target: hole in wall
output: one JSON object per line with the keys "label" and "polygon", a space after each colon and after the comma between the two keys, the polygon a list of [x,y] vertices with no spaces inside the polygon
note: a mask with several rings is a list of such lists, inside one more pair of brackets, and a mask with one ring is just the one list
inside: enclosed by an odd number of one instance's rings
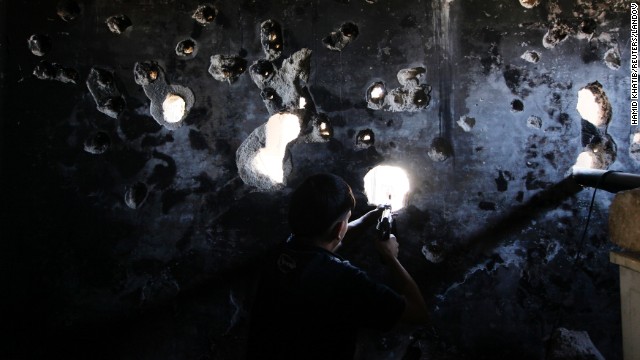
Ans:
{"label": "hole in wall", "polygon": [[267,81],[271,79],[271,78],[275,72],[275,68],[273,64],[269,61],[262,59],[260,59],[250,66],[251,77],[253,78],[254,82],[258,83],[262,83]]}
{"label": "hole in wall", "polygon": [[541,0],[519,0],[521,5],[526,8],[530,9],[535,7],[535,6],[539,5],[540,1]]}
{"label": "hole in wall", "polygon": [[121,34],[125,32],[129,28],[132,26],[132,22],[127,16],[123,14],[118,15],[110,16],[105,22],[112,33],[117,34]]}
{"label": "hole in wall", "polygon": [[137,209],[143,204],[147,197],[148,193],[147,185],[142,182],[138,182],[127,188],[124,197],[125,204],[132,209]]}
{"label": "hole in wall", "polygon": [[528,62],[533,63],[538,63],[540,59],[540,55],[537,51],[527,50],[522,54],[520,58]]}
{"label": "hole in wall", "polygon": [[114,74],[111,70],[95,67],[91,69],[86,82],[87,86],[97,105],[97,109],[101,112],[113,118],[118,118],[122,113],[126,107],[126,103],[124,97],[119,89],[115,80]]}
{"label": "hole in wall", "polygon": [[103,131],[99,131],[86,139],[84,143],[84,150],[89,153],[95,155],[104,153],[109,148],[111,144],[111,140],[108,134]]}
{"label": "hole in wall", "polygon": [[183,119],[186,111],[186,102],[181,96],[174,94],[169,93],[166,97],[162,104],[163,116],[164,120],[170,123],[177,123]]}
{"label": "hole in wall", "polygon": [[366,98],[367,104],[369,108],[377,110],[382,108],[384,103],[384,99],[386,95],[386,91],[385,84],[380,81],[371,84],[366,92]]}
{"label": "hole in wall", "polygon": [[81,9],[79,5],[76,1],[70,0],[63,0],[58,3],[57,8],[57,15],[63,20],[67,22],[72,21],[79,17],[81,13]]}
{"label": "hole in wall", "polygon": [[340,51],[344,49],[347,45],[357,38],[359,33],[358,26],[351,22],[346,22],[341,25],[337,30],[332,32],[322,40],[322,41],[326,48],[336,51]]}
{"label": "hole in wall", "polygon": [[284,110],[284,106],[281,98],[278,94],[273,88],[267,87],[262,90],[260,94],[270,114],[275,114]]}
{"label": "hole in wall", "polygon": [[393,212],[402,209],[406,204],[407,195],[410,189],[410,184],[409,179],[405,170],[397,166],[379,165],[369,171],[364,178],[364,188],[369,204],[376,205],[391,205]]}
{"label": "hole in wall", "polygon": [[34,55],[39,56],[43,56],[50,51],[52,47],[52,43],[50,38],[46,35],[40,34],[32,34],[28,40],[28,48]]}
{"label": "hole in wall", "polygon": [[199,23],[203,25],[207,25],[213,22],[216,18],[218,14],[218,9],[214,5],[210,4],[203,4],[199,5],[191,17]]}
{"label": "hole in wall", "polygon": [[560,43],[566,40],[571,32],[571,25],[565,20],[561,19],[555,21],[551,26],[543,38],[543,46],[546,48],[551,49]]}
{"label": "hole in wall", "polygon": [[182,126],[186,117],[196,101],[193,93],[189,88],[179,85],[173,85],[166,82],[164,71],[157,63],[150,61],[146,62],[139,62],[134,65],[134,75],[136,83],[142,86],[146,96],[151,100],[150,108],[150,112],[153,118],[161,125],[170,130],[175,130]]}
{"label": "hole in wall", "polygon": [[375,143],[375,137],[374,132],[370,129],[366,129],[359,131],[357,135],[356,136],[356,147],[361,148],[367,148],[374,145]]}
{"label": "hole in wall", "polygon": [[582,118],[597,127],[607,126],[611,120],[612,112],[612,107],[601,85],[598,81],[590,83],[578,91],[578,99],[576,109]]}
{"label": "hole in wall", "polygon": [[442,137],[436,137],[432,142],[430,147],[428,151],[428,155],[433,161],[440,162],[447,160],[451,156],[453,155],[453,150],[451,145],[449,141]]}
{"label": "hole in wall", "polygon": [[283,49],[283,41],[282,30],[280,24],[272,20],[266,20],[261,24],[260,29],[260,36],[262,48],[267,60],[272,61],[280,57]]}
{"label": "hole in wall", "polygon": [[429,96],[424,90],[420,89],[415,92],[413,97],[413,101],[414,105],[418,108],[421,108],[426,106],[429,104],[430,98]]}
{"label": "hole in wall", "polygon": [[272,115],[265,127],[265,146],[259,150],[252,161],[253,168],[258,172],[268,177],[275,183],[283,183],[284,179],[283,160],[285,153],[287,144],[298,137],[301,129],[298,117],[292,114],[287,113]]}
{"label": "hole in wall", "polygon": [[524,105],[522,101],[518,99],[514,99],[511,103],[511,111],[514,112],[522,112],[524,109]]}
{"label": "hole in wall", "polygon": [[51,63],[47,61],[43,60],[34,68],[33,75],[37,78],[41,80],[54,80],[59,81],[64,83],[68,83],[77,84],[79,80],[80,76],[76,69],[71,68],[67,68],[60,65],[56,63]]}
{"label": "hole in wall", "polygon": [[247,64],[246,60],[238,56],[215,55],[210,58],[210,66],[208,71],[212,76],[215,79],[219,81],[226,81],[229,83],[233,83],[245,72]]}
{"label": "hole in wall", "polygon": [[604,57],[604,61],[607,66],[608,67],[612,70],[617,70],[620,68],[621,64],[620,52],[617,46],[614,47],[609,49],[605,52]]}
{"label": "hole in wall", "polygon": [[196,41],[190,38],[181,41],[176,45],[175,52],[178,56],[186,58],[191,58],[195,56],[198,50]]}
{"label": "hole in wall", "polygon": [[324,114],[317,114],[313,122],[313,139],[315,140],[326,141],[330,139],[333,135],[334,130],[332,125],[328,117]]}
{"label": "hole in wall", "polygon": [[145,86],[150,84],[157,80],[159,73],[159,67],[157,63],[150,61],[146,62],[137,62],[134,67],[134,80],[138,85]]}

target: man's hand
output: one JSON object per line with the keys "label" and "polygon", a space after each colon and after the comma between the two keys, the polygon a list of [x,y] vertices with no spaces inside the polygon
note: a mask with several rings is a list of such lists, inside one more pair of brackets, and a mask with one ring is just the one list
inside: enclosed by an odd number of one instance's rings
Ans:
{"label": "man's hand", "polygon": [[342,241],[342,243],[346,243],[363,236],[369,228],[376,225],[379,218],[384,210],[384,207],[380,206],[366,213],[362,216],[355,220],[349,222],[348,226],[348,230],[345,236]]}
{"label": "man's hand", "polygon": [[388,263],[392,262],[395,259],[397,259],[399,250],[399,244],[394,234],[390,234],[389,239],[387,240],[375,240],[375,245],[376,249],[381,255],[384,261]]}

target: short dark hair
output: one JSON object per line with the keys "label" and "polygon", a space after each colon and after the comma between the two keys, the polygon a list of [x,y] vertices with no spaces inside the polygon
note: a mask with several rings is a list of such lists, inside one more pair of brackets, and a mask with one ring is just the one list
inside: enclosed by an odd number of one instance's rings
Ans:
{"label": "short dark hair", "polygon": [[290,202],[288,220],[293,235],[303,237],[311,237],[321,235],[343,214],[355,208],[355,200],[350,186],[341,178],[332,174],[318,174],[308,177],[293,193]]}

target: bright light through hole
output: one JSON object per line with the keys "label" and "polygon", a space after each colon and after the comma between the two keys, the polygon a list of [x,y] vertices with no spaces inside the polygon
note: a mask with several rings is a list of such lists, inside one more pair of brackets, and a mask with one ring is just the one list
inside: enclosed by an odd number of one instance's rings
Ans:
{"label": "bright light through hole", "polygon": [[382,86],[378,85],[376,87],[375,85],[371,91],[370,96],[373,99],[379,99],[384,96],[384,90]]}
{"label": "bright light through hole", "polygon": [[391,205],[393,211],[399,210],[405,206],[406,196],[409,191],[410,187],[408,176],[404,170],[398,167],[382,165],[376,167],[368,172],[364,179],[364,187],[369,203],[375,205]]}
{"label": "bright light through hole", "polygon": [[583,151],[585,152],[580,153],[578,157],[574,166],[574,167],[579,168],[588,168],[590,169],[595,168],[596,159],[594,154],[588,151]]}
{"label": "bright light through hole", "polygon": [[266,139],[264,148],[260,149],[253,161],[252,166],[259,172],[267,176],[276,183],[282,183],[284,179],[284,174],[282,164],[287,144],[298,137],[300,130],[299,120],[297,116],[290,114],[276,114],[270,118],[265,127]]}
{"label": "bright light through hole", "polygon": [[185,113],[186,104],[184,99],[180,96],[175,94],[168,94],[164,101],[162,105],[163,113],[164,120],[170,123],[176,123],[180,121],[183,117]]}
{"label": "bright light through hole", "polygon": [[604,110],[602,105],[597,102],[595,94],[589,89],[585,88],[578,91],[578,99],[576,108],[582,118],[588,121],[594,125],[599,126],[606,125],[606,119],[604,114],[605,110]]}
{"label": "bright light through hole", "polygon": [[306,99],[304,97],[300,97],[299,102],[299,107],[300,109],[304,109],[306,105]]}

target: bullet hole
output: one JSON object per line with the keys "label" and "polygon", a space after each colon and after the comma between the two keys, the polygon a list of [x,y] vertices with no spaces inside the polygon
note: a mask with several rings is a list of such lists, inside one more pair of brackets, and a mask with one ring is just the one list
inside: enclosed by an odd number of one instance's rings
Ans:
{"label": "bullet hole", "polygon": [[418,86],[422,77],[426,74],[426,69],[423,67],[416,67],[414,68],[401,69],[397,74],[397,78],[399,83],[405,87]]}
{"label": "bullet hole", "polygon": [[606,169],[615,162],[617,154],[617,146],[609,134],[604,134],[601,138],[596,139],[585,147],[583,152],[578,155],[574,167],[582,168],[599,169],[603,170]]}
{"label": "bullet hole", "polygon": [[395,149],[396,147],[396,146],[395,142],[389,142],[389,147]]}
{"label": "bullet hole", "polygon": [[120,96],[116,96],[114,97],[109,97],[98,103],[97,109],[101,112],[113,118],[117,118],[124,112],[126,105],[124,98]]}
{"label": "bullet hole", "polygon": [[59,81],[65,83],[77,84],[80,79],[80,76],[76,69],[70,68],[66,68],[56,63],[50,63],[46,61],[42,61],[34,68],[33,75],[40,80],[52,80]]}
{"label": "bullet hole", "polygon": [[397,211],[406,206],[407,200],[407,195],[410,189],[410,182],[406,171],[400,167],[387,165],[379,165],[370,170],[364,177],[364,190],[369,204],[378,206],[383,205],[391,205],[392,211]]}
{"label": "bullet hole", "polygon": [[508,182],[507,178],[505,178],[503,171],[499,171],[499,177],[495,179],[497,190],[497,191],[502,192],[504,192],[508,190]]}
{"label": "bullet hole", "polygon": [[63,0],[58,3],[57,8],[57,15],[63,20],[67,22],[72,21],[78,17],[81,13],[81,9],[77,2],[70,0]]}
{"label": "bullet hole", "polygon": [[301,129],[299,118],[293,114],[285,113],[272,115],[267,123],[259,127],[245,140],[236,153],[236,158],[240,176],[245,183],[266,190],[277,188],[283,183],[287,175],[291,170],[290,163],[287,167],[283,166],[288,144],[298,137]]}
{"label": "bullet hole", "polygon": [[475,126],[476,122],[475,118],[467,116],[461,116],[457,122],[458,125],[466,132],[470,132],[474,126]]}
{"label": "bullet hole", "polygon": [[142,182],[137,182],[128,188],[125,193],[124,198],[125,203],[128,207],[132,209],[136,209],[142,206],[148,195],[147,185]]}
{"label": "bullet hole", "polygon": [[386,126],[388,127],[392,127],[394,125],[394,121],[391,119],[387,121]]}
{"label": "bullet hole", "polygon": [[150,112],[153,118],[161,125],[170,130],[175,130],[182,126],[184,121],[195,102],[194,94],[189,88],[179,85],[175,85],[167,83],[164,71],[157,63],[150,61],[138,62],[134,65],[134,76],[137,84],[141,85],[147,97],[151,100],[150,107]]}
{"label": "bullet hole", "polygon": [[86,81],[86,84],[97,106],[98,110],[106,115],[117,119],[122,113],[126,107],[126,103],[124,97],[118,87],[113,72],[104,68],[93,67],[90,72]]}
{"label": "bullet hole", "polygon": [[542,125],[542,120],[540,117],[531,115],[527,120],[527,125],[529,128],[536,129],[541,129]]}
{"label": "bullet hole", "polygon": [[381,109],[384,103],[384,99],[386,95],[386,91],[385,86],[383,82],[375,82],[368,87],[366,94],[366,100],[369,108],[374,109]]}
{"label": "bullet hole", "polygon": [[43,56],[50,51],[52,47],[52,43],[50,38],[46,35],[40,34],[33,34],[28,40],[28,48],[34,55],[39,56]]}
{"label": "bullet hole", "polygon": [[428,155],[433,161],[440,162],[447,160],[451,156],[453,155],[453,151],[452,147],[450,143],[447,139],[440,137],[436,137],[432,142],[430,147],[428,151]]}
{"label": "bullet hole", "polygon": [[481,210],[488,211],[495,211],[496,209],[496,204],[492,202],[482,201],[478,204],[478,205]]}
{"label": "bullet hole", "polygon": [[572,31],[570,24],[565,20],[560,19],[555,21],[547,32],[543,38],[543,45],[545,48],[552,49],[560,43],[566,40],[568,36]]}
{"label": "bullet hole", "polygon": [[135,82],[139,85],[144,86],[148,85],[154,82],[158,78],[159,70],[159,66],[156,62],[150,61],[145,62],[137,62],[134,67],[134,78]]}
{"label": "bullet hole", "polygon": [[579,31],[583,36],[590,37],[594,34],[596,29],[597,29],[597,24],[595,20],[591,18],[587,18],[582,20],[578,27]]}
{"label": "bullet hole", "polygon": [[341,25],[340,28],[332,32],[322,40],[322,41],[326,48],[336,51],[341,51],[349,44],[356,39],[359,34],[358,28],[356,24],[348,22]]}
{"label": "bullet hole", "polygon": [[511,111],[514,112],[520,112],[524,110],[524,105],[521,100],[517,99],[513,99],[511,103]]}
{"label": "bullet hole", "polygon": [[178,95],[174,94],[167,94],[167,95],[162,105],[163,115],[164,120],[170,123],[175,123],[181,121],[184,117],[185,113],[186,103],[184,99]]}
{"label": "bullet hole", "polygon": [[305,109],[313,113],[315,110],[315,106],[312,101],[307,85],[309,79],[311,50],[307,49],[301,49],[283,61],[280,70],[274,64],[264,59],[256,61],[251,65],[249,73],[254,83],[262,90],[270,87],[278,96],[281,104],[281,108],[273,107],[273,103],[264,101],[271,115],[275,114],[274,110],[292,112],[300,112],[301,97],[305,100]]}
{"label": "bullet hole", "polygon": [[416,107],[418,109],[424,108],[428,105],[430,100],[430,97],[424,90],[420,89],[414,92],[413,99],[413,103]]}
{"label": "bullet hole", "polygon": [[387,92],[383,82],[375,82],[369,86],[366,93],[367,107],[375,110],[398,111],[417,111],[428,107],[430,100],[431,87],[427,85],[419,85],[420,79],[426,72],[425,68],[419,67],[414,68],[402,69],[397,73],[397,78],[402,87]]}
{"label": "bullet hole", "polygon": [[365,129],[360,131],[359,131],[356,137],[356,147],[362,149],[370,147],[374,145],[375,143],[375,137],[374,132],[370,129]]}
{"label": "bullet hole", "polygon": [[521,58],[528,62],[532,63],[536,64],[535,63],[539,62],[540,58],[539,52],[528,50],[526,51],[521,56]]}
{"label": "bullet hole", "polygon": [[315,140],[321,140],[325,141],[330,139],[333,135],[333,127],[330,121],[325,114],[318,114],[315,118],[313,122],[313,136]]}
{"label": "bullet hole", "polygon": [[444,259],[444,250],[443,246],[434,241],[428,244],[422,246],[421,252],[426,259],[428,261],[435,264],[441,263]]}
{"label": "bullet hole", "polygon": [[250,75],[253,81],[257,84],[259,83],[262,84],[272,79],[272,78],[276,71],[274,64],[269,61],[261,59],[253,63],[250,67]]}
{"label": "bullet hole", "polygon": [[608,67],[612,70],[617,70],[621,67],[621,62],[620,53],[617,46],[607,50],[604,55],[604,61],[607,66]]}
{"label": "bullet hole", "polygon": [[526,8],[530,9],[535,7],[535,6],[539,5],[540,1],[541,0],[519,0],[521,5]]}
{"label": "bullet hole", "polygon": [[354,38],[358,36],[359,35],[359,31],[357,25],[353,23],[349,22],[342,24],[340,28],[340,32],[345,36],[350,38]]}
{"label": "bullet hole", "polygon": [[89,153],[99,155],[97,154],[102,154],[107,151],[111,144],[111,140],[109,136],[106,132],[99,131],[86,139],[84,143],[84,150]]}
{"label": "bullet hole", "polygon": [[208,70],[213,77],[215,79],[219,81],[226,81],[229,83],[233,83],[245,72],[247,65],[246,60],[237,56],[213,55],[210,60],[211,64]]}
{"label": "bullet hole", "polygon": [[282,30],[280,24],[272,20],[266,20],[261,24],[260,29],[260,36],[262,48],[266,56],[266,60],[271,61],[275,60],[280,57],[283,49],[283,39]]}
{"label": "bullet hole", "polygon": [[576,108],[582,118],[597,127],[606,127],[610,123],[612,115],[612,107],[601,85],[597,80],[580,89],[578,93],[578,99]]}
{"label": "bullet hole", "polygon": [[185,39],[181,41],[176,45],[175,52],[179,57],[188,58],[192,58],[196,55],[197,51],[197,45],[195,40],[188,38],[190,39]]}
{"label": "bullet hole", "polygon": [[218,9],[214,5],[210,4],[205,4],[197,6],[198,7],[193,14],[192,17],[194,19],[199,23],[203,25],[207,25],[213,22],[216,18],[218,14]]}
{"label": "bullet hole", "polygon": [[124,14],[117,15],[111,16],[107,18],[106,23],[110,31],[115,34],[121,34],[125,32],[128,28],[132,26],[131,20]]}

